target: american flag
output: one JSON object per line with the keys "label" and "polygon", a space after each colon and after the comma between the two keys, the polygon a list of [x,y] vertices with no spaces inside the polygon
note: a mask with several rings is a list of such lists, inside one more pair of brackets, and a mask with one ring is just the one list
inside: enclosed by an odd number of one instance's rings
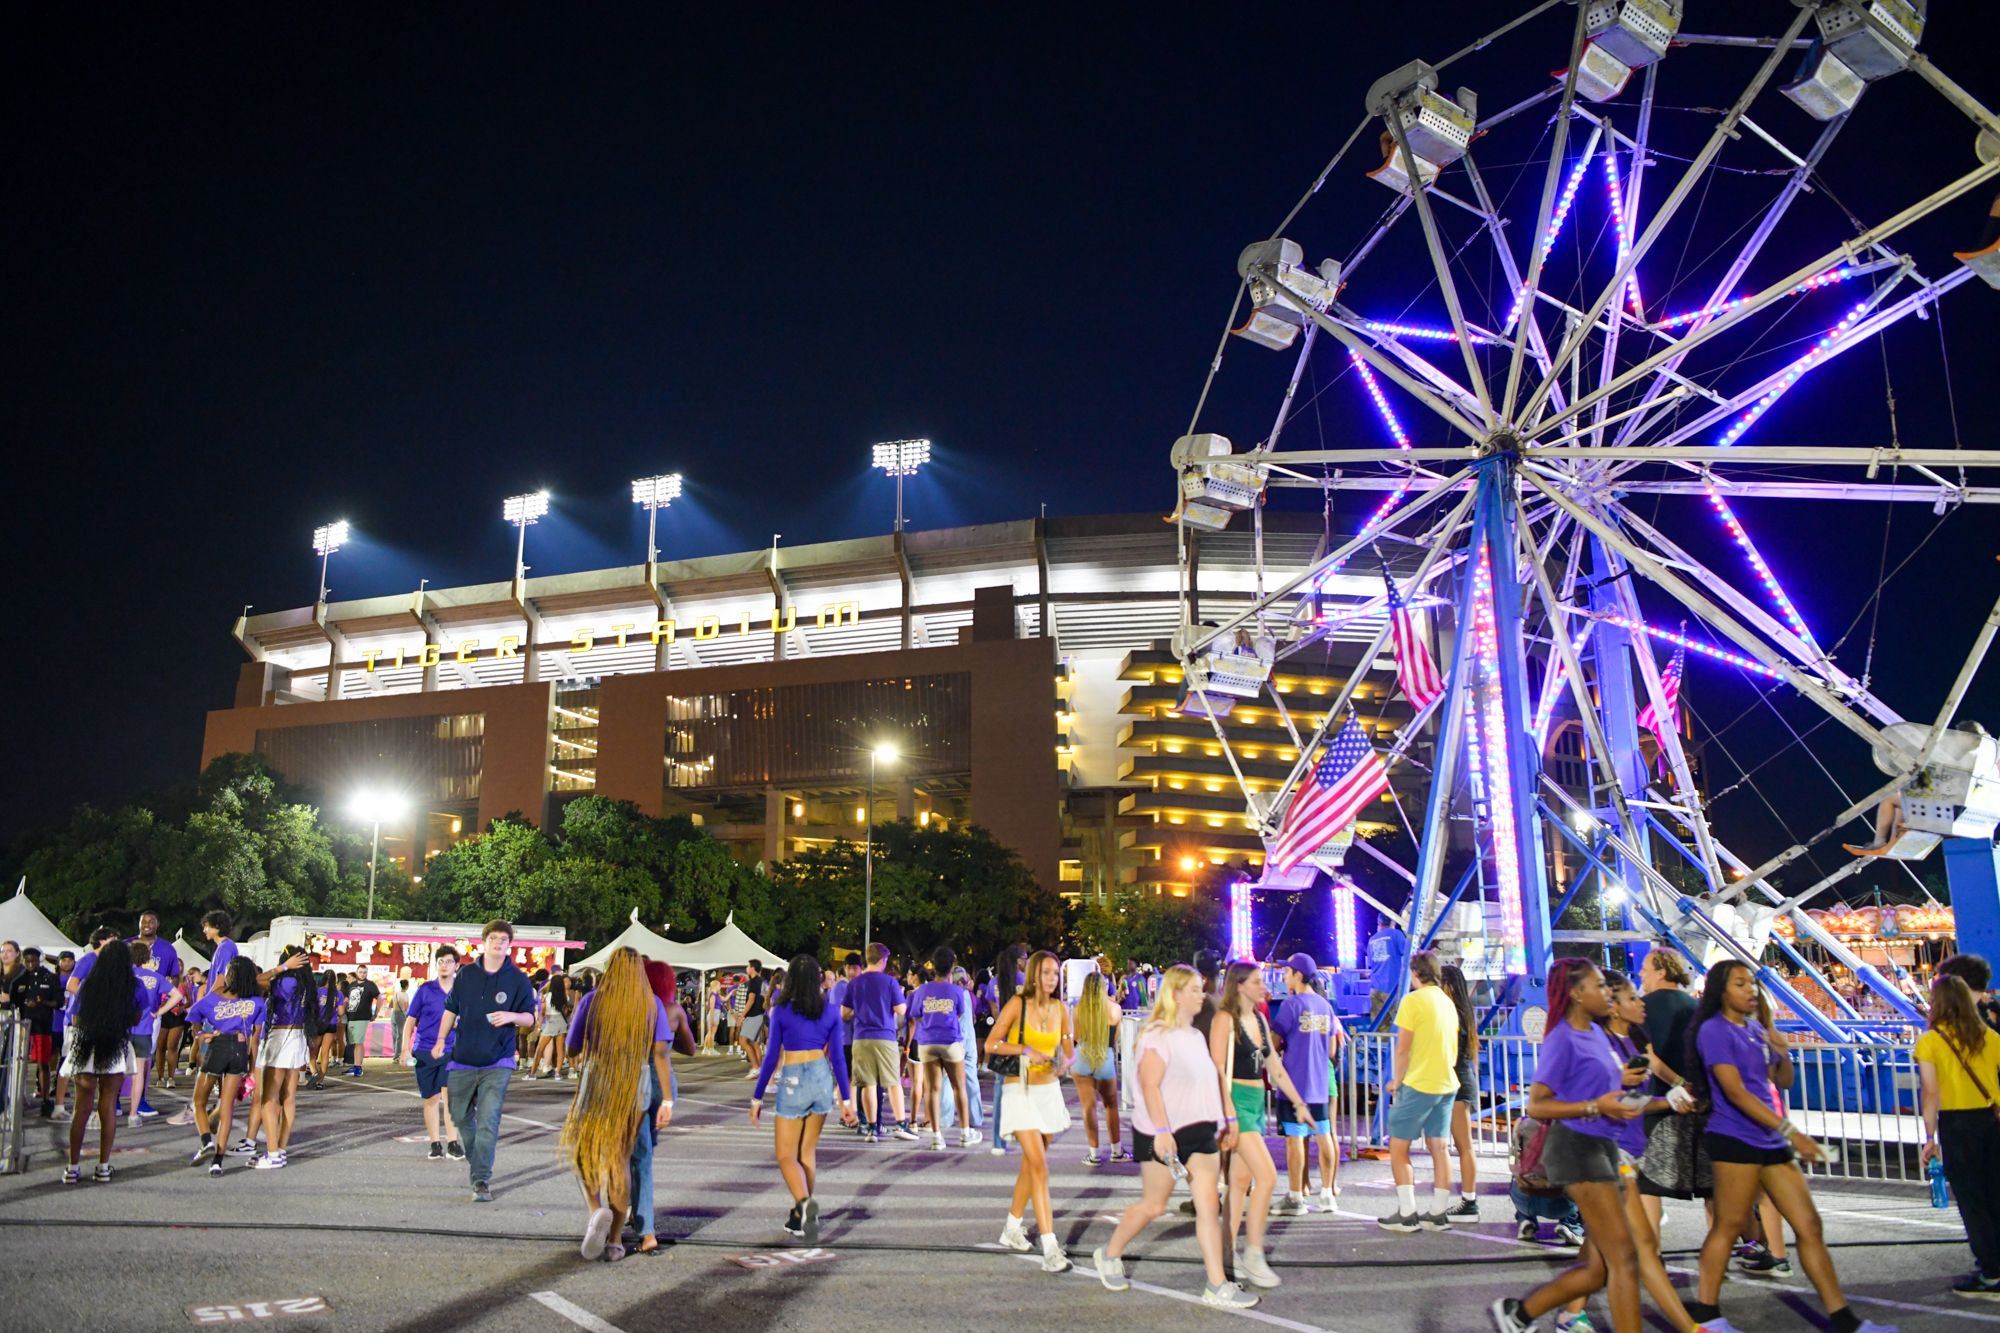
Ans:
{"label": "american flag", "polygon": [[1438,669],[1419,633],[1411,611],[1397,591],[1394,579],[1385,575],[1399,685],[1414,710],[1420,711],[1444,693],[1444,687]]}
{"label": "american flag", "polygon": [[1362,808],[1390,788],[1386,768],[1357,719],[1350,716],[1309,776],[1295,792],[1270,857],[1278,871],[1289,871],[1355,819]]}
{"label": "american flag", "polygon": [[1663,737],[1665,731],[1674,729],[1678,724],[1677,705],[1678,693],[1685,666],[1685,645],[1677,646],[1674,656],[1660,678],[1662,693],[1666,708],[1666,719],[1663,727],[1659,714],[1650,701],[1640,712],[1637,721],[1639,726]]}

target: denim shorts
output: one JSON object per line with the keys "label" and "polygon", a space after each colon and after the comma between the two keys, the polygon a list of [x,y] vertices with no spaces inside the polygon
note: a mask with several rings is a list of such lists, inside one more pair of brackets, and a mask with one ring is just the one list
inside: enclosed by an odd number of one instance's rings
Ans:
{"label": "denim shorts", "polygon": [[1111,1046],[1107,1045],[1101,1060],[1095,1067],[1086,1063],[1081,1047],[1077,1048],[1076,1058],[1069,1071],[1073,1077],[1092,1080],[1115,1082],[1117,1078],[1116,1052]]}
{"label": "denim shorts", "polygon": [[813,1061],[779,1066],[775,1076],[777,1090],[775,1114],[782,1118],[801,1119],[809,1115],[829,1115],[839,1103],[829,1061],[823,1056]]}
{"label": "denim shorts", "polygon": [[1413,1142],[1423,1139],[1447,1137],[1449,1131],[1452,1105],[1456,1095],[1456,1090],[1434,1093],[1425,1093],[1405,1084],[1399,1087],[1386,1118],[1386,1130],[1390,1138]]}
{"label": "denim shorts", "polygon": [[1542,1161],[1545,1175],[1551,1185],[1566,1186],[1590,1183],[1619,1183],[1621,1179],[1621,1149],[1613,1139],[1573,1129],[1566,1121],[1552,1123],[1544,1145]]}

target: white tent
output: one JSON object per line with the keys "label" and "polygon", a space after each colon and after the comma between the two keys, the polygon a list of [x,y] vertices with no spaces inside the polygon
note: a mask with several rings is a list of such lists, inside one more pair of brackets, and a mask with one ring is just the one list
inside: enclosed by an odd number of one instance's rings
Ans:
{"label": "white tent", "polygon": [[686,942],[673,941],[640,925],[634,908],[629,926],[599,951],[569,966],[571,971],[586,969],[603,970],[613,952],[622,947],[633,947],[646,959],[667,962],[680,972],[702,973],[720,969],[741,969],[752,957],[762,960],[767,969],[783,962],[774,951],[759,945],[733,923],[733,912],[721,930],[701,940]]}
{"label": "white tent", "polygon": [[80,955],[84,947],[68,940],[26,896],[24,875],[13,897],[0,902],[0,939],[13,940],[22,948],[37,948],[49,959],[66,950]]}
{"label": "white tent", "polygon": [[183,931],[178,931],[173,942],[183,970],[194,968],[201,970],[205,973],[208,969],[209,959],[185,940]]}

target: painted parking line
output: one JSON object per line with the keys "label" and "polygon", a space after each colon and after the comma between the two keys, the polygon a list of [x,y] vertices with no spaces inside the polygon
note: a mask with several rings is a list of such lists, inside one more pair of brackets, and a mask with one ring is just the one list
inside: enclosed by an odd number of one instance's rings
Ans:
{"label": "painted parking line", "polygon": [[1960,1225],[1927,1219],[1905,1217],[1884,1211],[1862,1211],[1831,1209],[1820,1209],[1822,1215],[1843,1217],[1871,1221],[1884,1221],[1919,1227],[1945,1230],[1962,1233],[1963,1229]]}
{"label": "painted parking line", "polygon": [[553,1291],[530,1293],[530,1298],[590,1333],[624,1333],[618,1327],[562,1297]]}
{"label": "painted parking line", "polygon": [[[1848,1291],[1844,1293],[1849,1301],[1874,1305],[1905,1311],[1958,1318],[1978,1322],[2000,1324],[2000,1315],[1985,1314],[1949,1307],[1898,1301],[1861,1295]],[[1731,1275],[1732,1279],[1763,1287],[1808,1295],[1815,1295],[1813,1287],[1787,1284],[1750,1277],[1739,1273]]]}
{"label": "painted parking line", "polygon": [[[1206,1305],[1199,1294],[1159,1286],[1134,1279],[1127,1278],[1129,1289],[1215,1310],[1219,1313],[1244,1318],[1297,1333],[1333,1333],[1322,1327],[1288,1319],[1267,1313],[1255,1308],[1237,1309]],[[1094,1269],[1076,1265],[1074,1261],[1070,1273],[1094,1282],[1100,1281]],[[1020,1259],[1040,1265],[1041,1260],[1037,1255],[1018,1255]]]}

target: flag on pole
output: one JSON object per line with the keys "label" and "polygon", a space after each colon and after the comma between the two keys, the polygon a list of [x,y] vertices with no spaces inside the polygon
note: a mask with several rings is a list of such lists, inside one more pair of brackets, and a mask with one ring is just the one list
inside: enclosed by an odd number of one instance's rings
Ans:
{"label": "flag on pole", "polygon": [[1271,853],[1271,861],[1280,872],[1289,871],[1358,817],[1360,810],[1390,788],[1386,768],[1357,719],[1351,715],[1308,777],[1298,785]]}
{"label": "flag on pole", "polygon": [[1394,580],[1384,568],[1399,686],[1414,710],[1420,711],[1444,693],[1444,687],[1438,669],[1416,626],[1413,614],[1398,592]]}
{"label": "flag on pole", "polygon": [[1674,656],[1660,678],[1662,694],[1666,710],[1664,724],[1653,703],[1648,702],[1638,715],[1637,722],[1641,728],[1652,731],[1664,741],[1664,734],[1678,726],[1677,698],[1685,666],[1685,645],[1677,646]]}

